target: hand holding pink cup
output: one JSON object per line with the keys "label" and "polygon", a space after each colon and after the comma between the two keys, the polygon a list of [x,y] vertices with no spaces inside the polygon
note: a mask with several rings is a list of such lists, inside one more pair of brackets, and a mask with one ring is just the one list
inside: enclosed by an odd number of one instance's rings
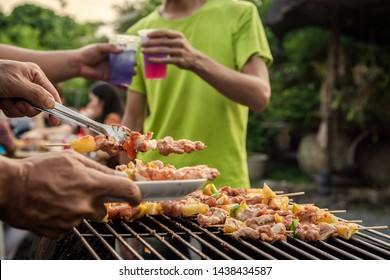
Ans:
{"label": "hand holding pink cup", "polygon": [[[144,68],[145,78],[148,79],[162,79],[166,78],[167,68],[167,64],[157,63],[152,62],[148,59],[151,57],[166,57],[166,55],[164,54],[157,54],[149,55],[143,54]],[[143,29],[138,31],[138,35],[140,36],[141,40],[141,42],[145,40],[147,37],[148,33],[149,33],[156,30],[157,29]]]}

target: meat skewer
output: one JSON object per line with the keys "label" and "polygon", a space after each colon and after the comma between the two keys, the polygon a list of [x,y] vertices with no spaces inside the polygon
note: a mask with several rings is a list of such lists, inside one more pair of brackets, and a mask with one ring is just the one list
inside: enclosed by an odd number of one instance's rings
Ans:
{"label": "meat skewer", "polygon": [[177,154],[191,153],[195,151],[201,151],[208,147],[203,142],[199,141],[193,141],[185,139],[175,140],[171,137],[167,136],[162,139],[151,139],[153,135],[153,132],[148,132],[144,134],[129,130],[129,138],[122,144],[117,141],[113,138],[107,135],[98,135],[94,137],[89,135],[73,140],[69,143],[55,143],[45,145],[47,146],[69,146],[79,153],[86,153],[98,150],[104,151],[111,156],[117,155],[120,151],[125,150],[129,156],[130,160],[134,159],[137,152],[146,152],[150,150],[154,151],[158,150],[161,155],[167,156],[172,153]]}
{"label": "meat skewer", "polygon": [[209,211],[203,214],[198,214],[197,217],[198,224],[205,227],[210,226],[217,224],[225,223],[226,219],[229,215],[227,211],[220,208],[212,207]]}
{"label": "meat skewer", "polygon": [[170,180],[177,180],[200,179],[206,179],[212,181],[216,179],[219,175],[219,171],[215,168],[211,168],[205,165],[190,166],[176,169],[174,166],[169,164],[165,165],[162,161],[157,160],[147,163],[143,163],[141,160],[137,159],[129,162],[127,165],[121,165],[116,167],[116,170],[125,172],[131,180],[138,181],[147,181]]}

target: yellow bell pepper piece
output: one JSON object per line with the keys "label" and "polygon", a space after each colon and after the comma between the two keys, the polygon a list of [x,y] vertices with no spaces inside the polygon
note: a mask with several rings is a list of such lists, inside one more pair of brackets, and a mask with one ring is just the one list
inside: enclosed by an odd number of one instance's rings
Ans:
{"label": "yellow bell pepper piece", "polygon": [[283,218],[282,220],[281,216],[277,213],[274,214],[275,218],[275,223],[283,223]]}
{"label": "yellow bell pepper piece", "polygon": [[94,137],[90,135],[86,135],[86,136],[76,139],[72,140],[70,143],[71,147],[77,152],[82,154],[94,151],[96,150],[96,143]]}
{"label": "yellow bell pepper piece", "polygon": [[163,210],[161,204],[162,203],[156,202],[142,202],[142,206],[143,204],[146,208],[146,214],[153,215],[158,215],[163,214]]}
{"label": "yellow bell pepper piece", "polygon": [[139,208],[139,212],[135,215],[134,216],[130,221],[131,222],[135,222],[133,221],[138,220],[140,219],[144,216],[145,216],[147,208],[145,205],[141,204],[137,206]]}

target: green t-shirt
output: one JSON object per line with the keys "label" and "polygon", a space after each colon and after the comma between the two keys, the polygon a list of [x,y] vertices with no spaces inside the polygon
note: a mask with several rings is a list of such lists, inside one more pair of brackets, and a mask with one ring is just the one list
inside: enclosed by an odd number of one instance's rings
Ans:
{"label": "green t-shirt", "polygon": [[[160,139],[166,136],[171,136],[176,140],[180,139],[199,140],[205,143],[207,149],[189,154],[162,156],[156,152],[138,153],[138,157],[145,163],[157,159],[173,165],[178,168],[185,166],[204,164],[219,170],[221,174],[214,183],[218,188],[223,186],[240,187],[250,187],[246,157],[246,138],[248,115],[248,108],[227,98],[192,72],[180,69],[173,65],[168,65],[166,79],[145,80],[143,73],[143,63],[139,51],[137,61],[138,65],[137,74],[133,79],[130,89],[141,94],[146,95],[149,114],[144,123],[144,132],[149,131],[154,132],[153,139]],[[127,34],[137,34],[137,29],[160,28],[175,30],[182,32],[192,46],[218,62],[232,69],[239,71],[253,54],[263,58],[267,64],[271,63],[272,59],[265,33],[256,8],[254,4],[245,1],[225,0],[209,0],[196,12],[187,18],[174,20],[165,19],[160,16],[157,10],[135,24],[128,30]]]}

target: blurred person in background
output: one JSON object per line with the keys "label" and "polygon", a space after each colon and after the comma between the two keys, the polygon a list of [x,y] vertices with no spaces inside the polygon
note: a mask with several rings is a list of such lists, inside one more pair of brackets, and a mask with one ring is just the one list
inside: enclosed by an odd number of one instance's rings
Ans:
{"label": "blurred person in background", "polygon": [[[0,175],[0,220],[5,222],[13,228],[24,229],[48,237],[58,237],[65,231],[81,223],[84,218],[93,219],[100,219],[107,213],[102,199],[106,196],[121,198],[135,205],[139,204],[141,195],[137,186],[121,173],[100,164],[72,151],[66,151],[61,153],[46,153],[42,155],[18,160],[0,156],[0,167],[2,171]],[[59,51],[36,51],[0,44],[0,103],[0,108],[7,117],[34,117],[41,112],[32,107],[30,103],[43,108],[49,109],[54,107],[54,102],[61,102],[58,92],[51,83],[79,76],[96,80],[102,79],[107,80],[109,76],[108,69],[108,53],[120,53],[122,50],[115,46],[107,44],[94,44],[77,50]],[[0,239],[0,258],[5,259],[4,244]],[[50,115],[49,121],[50,125],[58,125],[59,119]],[[43,68],[48,74],[48,78],[42,70]],[[36,62],[19,62],[15,60]],[[2,238],[2,226],[0,235]]]}
{"label": "blurred person in background", "polygon": [[120,124],[123,114],[123,106],[122,101],[117,90],[113,86],[108,83],[100,81],[97,81],[90,86],[88,90],[89,102],[83,110],[83,114],[88,117],[98,122],[110,125],[111,124]]}
{"label": "blurred person in background", "polygon": [[154,131],[154,138],[159,139],[169,135],[177,139],[185,138],[204,142],[208,147],[204,151],[185,155],[171,155],[165,157],[155,153],[141,153],[136,156],[145,162],[158,159],[179,168],[188,165],[205,164],[219,170],[221,174],[215,181],[215,186],[250,187],[247,163],[246,136],[249,109],[258,112],[264,110],[268,105],[271,94],[267,65],[273,62],[266,36],[255,5],[246,1],[220,0],[164,0],[161,6],[128,29],[127,33],[133,35],[142,29],[160,29],[149,34],[147,39],[141,45],[142,55],[162,54],[168,56],[149,59],[156,63],[168,64],[166,79],[146,79],[144,75],[142,56],[138,53],[137,64],[137,74],[130,85],[122,124],[135,131]]}
{"label": "blurred person in background", "polygon": [[[90,86],[88,90],[89,101],[85,108],[81,110],[82,114],[98,122],[109,125],[116,124],[120,124],[122,119],[124,109],[122,101],[118,92],[115,87],[105,82],[101,81],[97,81]],[[106,153],[101,151],[97,151],[96,154],[98,160],[104,160],[107,166],[114,168],[119,164],[119,160],[118,156],[111,157]],[[86,134],[93,134],[89,130],[85,129]]]}

